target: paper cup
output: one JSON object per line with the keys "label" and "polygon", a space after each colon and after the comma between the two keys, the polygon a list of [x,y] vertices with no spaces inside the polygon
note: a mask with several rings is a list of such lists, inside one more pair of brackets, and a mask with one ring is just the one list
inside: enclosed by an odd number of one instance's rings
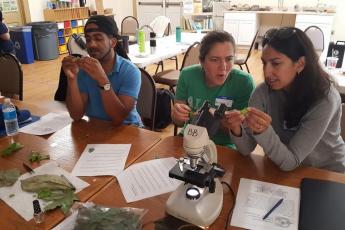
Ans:
{"label": "paper cup", "polygon": [[336,57],[327,57],[327,61],[326,64],[327,68],[331,69],[335,69],[337,64],[338,58]]}

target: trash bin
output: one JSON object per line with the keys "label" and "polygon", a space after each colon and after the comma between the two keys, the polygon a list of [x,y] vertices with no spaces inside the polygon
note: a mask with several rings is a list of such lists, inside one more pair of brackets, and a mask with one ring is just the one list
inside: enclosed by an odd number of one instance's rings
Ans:
{"label": "trash bin", "polygon": [[32,38],[34,50],[34,56],[36,60],[50,60],[55,59],[59,56],[58,45],[58,28],[57,23],[53,22],[45,21],[41,22],[35,22],[26,24],[29,26],[32,26]]}
{"label": "trash bin", "polygon": [[13,41],[16,53],[16,56],[21,63],[26,64],[30,64],[34,62],[34,57],[32,43],[32,39],[31,26],[17,26],[15,27],[10,27],[10,32],[11,40]]}

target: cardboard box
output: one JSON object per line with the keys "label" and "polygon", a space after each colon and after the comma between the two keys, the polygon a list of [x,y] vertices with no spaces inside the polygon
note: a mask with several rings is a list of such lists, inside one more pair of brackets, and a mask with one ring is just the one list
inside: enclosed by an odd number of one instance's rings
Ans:
{"label": "cardboard box", "polygon": [[104,15],[104,9],[103,0],[95,0],[96,6],[96,10],[98,15]]}

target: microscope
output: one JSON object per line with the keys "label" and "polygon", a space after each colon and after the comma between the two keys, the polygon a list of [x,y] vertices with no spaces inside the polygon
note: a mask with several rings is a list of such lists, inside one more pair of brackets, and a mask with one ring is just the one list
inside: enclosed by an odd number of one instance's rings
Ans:
{"label": "microscope", "polygon": [[220,121],[226,110],[226,106],[222,104],[212,115],[210,111],[210,105],[206,101],[199,111],[197,116],[192,119],[190,124],[187,125],[184,131],[183,147],[187,157],[181,157],[173,168],[168,172],[170,177],[186,182],[178,187],[170,196],[166,205],[166,212],[171,215],[185,221],[204,228],[209,226],[214,222],[221,212],[223,201],[223,190],[220,182],[217,178],[223,176],[225,172],[221,166],[217,164],[217,152],[215,144],[209,138],[209,133],[215,134],[220,126]]}

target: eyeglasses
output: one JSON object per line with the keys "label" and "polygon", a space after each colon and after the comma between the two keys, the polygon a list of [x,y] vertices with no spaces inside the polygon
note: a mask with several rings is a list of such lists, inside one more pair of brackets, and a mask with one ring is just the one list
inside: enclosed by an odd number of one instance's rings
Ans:
{"label": "eyeglasses", "polygon": [[271,29],[266,32],[263,39],[265,44],[273,40],[274,39],[281,40],[285,40],[292,37],[293,35],[297,35],[297,31],[295,28],[291,27],[282,27],[284,28],[276,29]]}

